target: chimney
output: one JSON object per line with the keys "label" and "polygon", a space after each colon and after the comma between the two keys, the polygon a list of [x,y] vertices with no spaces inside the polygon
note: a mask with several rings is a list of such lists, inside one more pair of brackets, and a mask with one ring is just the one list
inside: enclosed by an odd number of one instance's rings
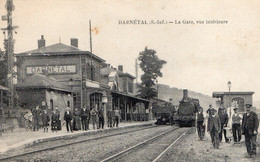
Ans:
{"label": "chimney", "polygon": [[41,39],[39,40],[38,41],[38,49],[43,48],[41,47],[45,47],[45,42],[44,35],[41,35]]}
{"label": "chimney", "polygon": [[123,72],[123,65],[119,65],[118,68],[119,71]]}
{"label": "chimney", "polygon": [[188,90],[187,89],[183,89],[183,98],[188,98]]}
{"label": "chimney", "polygon": [[75,46],[74,47],[78,48],[78,39],[76,38],[71,38],[71,46]]}

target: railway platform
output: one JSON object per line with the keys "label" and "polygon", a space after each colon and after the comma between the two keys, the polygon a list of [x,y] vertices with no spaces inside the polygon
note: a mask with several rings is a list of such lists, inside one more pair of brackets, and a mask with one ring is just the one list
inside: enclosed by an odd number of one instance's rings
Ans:
{"label": "railway platform", "polygon": [[85,131],[81,130],[72,132],[67,132],[65,125],[62,126],[62,130],[57,132],[53,132],[49,130],[48,132],[43,132],[43,128],[38,131],[27,131],[23,128],[18,128],[13,130],[13,132],[4,132],[0,138],[0,154],[2,154],[10,150],[15,149],[23,148],[34,145],[38,143],[50,141],[60,139],[73,138],[84,135],[89,135],[94,134],[98,132],[106,132],[115,130],[131,128],[136,127],[146,126],[154,124],[155,122],[153,119],[152,121],[132,122],[121,122],[118,127],[110,128],[106,127],[103,129],[97,129],[93,130],[93,128],[92,124],[89,125],[90,129],[91,130]]}

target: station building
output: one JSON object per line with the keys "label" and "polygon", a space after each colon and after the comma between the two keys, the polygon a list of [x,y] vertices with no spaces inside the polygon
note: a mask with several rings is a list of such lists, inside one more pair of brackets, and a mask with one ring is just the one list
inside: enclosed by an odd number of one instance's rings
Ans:
{"label": "station building", "polygon": [[[35,74],[28,76],[23,82],[19,82],[16,86],[17,93],[19,97],[19,101],[21,106],[28,108],[32,108],[36,106],[37,105],[47,108],[48,113],[49,115],[53,111],[55,106],[58,106],[60,109],[60,113],[63,117],[66,106],[67,107],[71,107],[73,102],[73,94],[70,88],[66,84],[59,82],[54,78],[50,76],[42,74]],[[48,106],[45,105],[48,104]]]}
{"label": "station building", "polygon": [[120,108],[121,112],[121,116],[122,120],[127,121],[139,121],[148,120],[149,116],[151,112],[151,105],[149,105],[150,101],[135,96],[134,91],[134,81],[135,77],[128,73],[124,73],[123,70],[123,66],[119,64],[118,69],[109,67],[102,68],[101,71],[101,82],[106,85],[109,85],[111,88],[110,92],[112,97],[112,102],[111,107],[112,105],[113,109],[116,107]]}
{"label": "station building", "polygon": [[[17,85],[17,90],[25,96],[19,100],[30,107],[36,105],[32,103],[28,104],[29,100],[25,100],[31,96],[24,92],[30,88],[32,92],[44,93],[44,97],[36,97],[39,101],[36,103],[45,103],[46,106],[51,108],[57,106],[61,107],[65,109],[64,105],[74,108],[81,108],[85,105],[91,108],[104,106],[104,114],[105,116],[108,109],[120,108],[122,120],[128,121],[137,120],[148,120],[149,105],[149,101],[136,97],[133,93],[133,80],[135,79],[132,75],[123,72],[123,66],[119,66],[119,70],[109,67],[105,62],[105,60],[92,53],[78,49],[78,39],[71,39],[71,44],[67,45],[60,43],[48,46],[45,46],[46,42],[43,36],[38,41],[38,49],[16,54],[17,62],[17,70],[18,74]],[[32,76],[39,86],[43,87],[45,82],[46,87],[41,90],[34,88],[33,91],[29,84]],[[64,101],[59,99],[55,101],[54,97],[58,98],[65,95],[68,96]],[[35,79],[36,77],[47,79],[43,81]],[[62,105],[60,102],[67,103]],[[57,85],[52,85],[51,83],[55,83]],[[52,92],[52,96],[48,94]]]}
{"label": "station building", "polygon": [[226,108],[231,107],[236,107],[238,108],[238,112],[245,112],[245,106],[246,104],[250,104],[253,105],[253,96],[254,92],[213,92],[212,96],[213,98],[217,98],[220,100],[216,101],[217,108],[218,107],[222,107]]}

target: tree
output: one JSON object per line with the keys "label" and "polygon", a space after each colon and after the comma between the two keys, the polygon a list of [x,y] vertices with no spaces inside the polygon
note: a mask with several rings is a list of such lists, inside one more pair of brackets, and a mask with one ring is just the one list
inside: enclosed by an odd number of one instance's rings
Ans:
{"label": "tree", "polygon": [[142,70],[144,73],[141,77],[141,84],[138,85],[139,90],[137,91],[140,92],[141,97],[149,100],[150,99],[154,98],[157,96],[157,92],[155,88],[153,86],[155,85],[155,81],[156,81],[158,77],[162,77],[161,69],[163,66],[163,65],[167,63],[166,61],[159,59],[157,55],[155,50],[149,49],[146,47],[145,46],[145,50],[139,53],[139,55],[138,59],[140,62],[140,66]]}

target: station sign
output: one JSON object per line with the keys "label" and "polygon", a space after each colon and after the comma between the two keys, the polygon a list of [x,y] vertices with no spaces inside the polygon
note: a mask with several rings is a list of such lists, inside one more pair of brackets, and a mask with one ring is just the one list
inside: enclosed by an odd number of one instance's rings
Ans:
{"label": "station sign", "polygon": [[70,74],[78,72],[76,70],[76,65],[46,65],[48,66],[44,65],[46,66],[27,66],[26,68],[26,72],[29,76],[30,75],[37,73],[41,74],[45,71],[49,74]]}

